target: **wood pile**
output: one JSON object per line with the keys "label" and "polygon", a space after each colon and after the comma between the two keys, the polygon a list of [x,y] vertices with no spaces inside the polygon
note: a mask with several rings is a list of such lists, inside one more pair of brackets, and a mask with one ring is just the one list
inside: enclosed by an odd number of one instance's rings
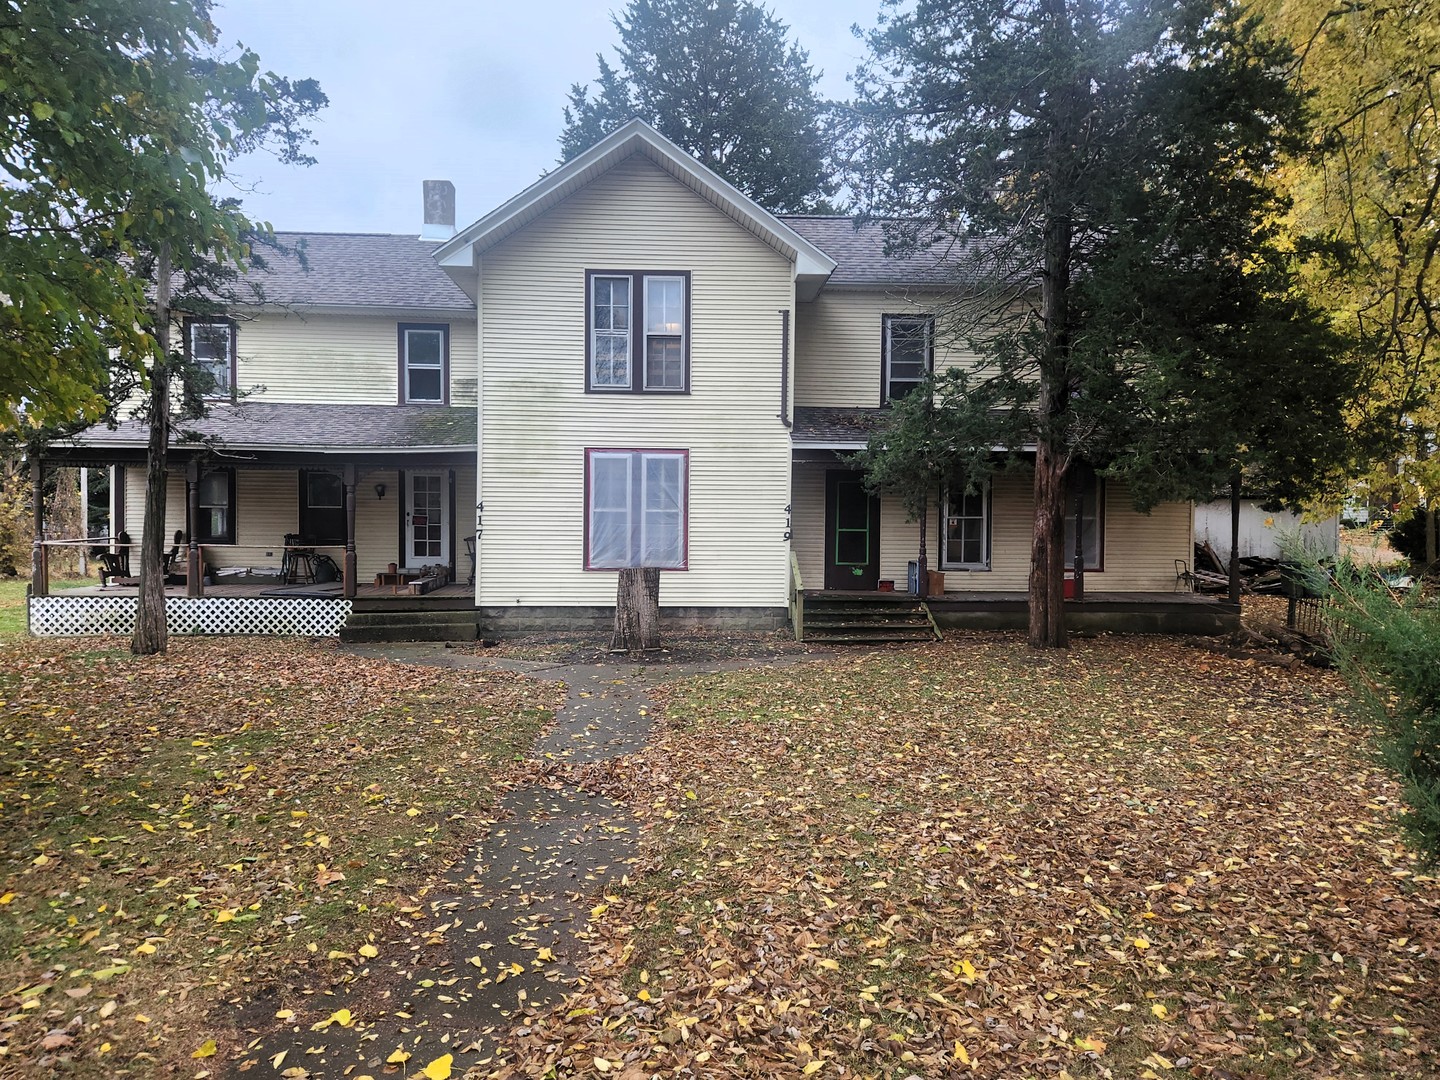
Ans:
{"label": "wood pile", "polygon": [[[1242,594],[1274,594],[1283,592],[1284,585],[1282,569],[1278,560],[1260,557],[1241,557],[1240,562],[1240,581]],[[1229,587],[1229,568],[1208,542],[1194,544],[1194,568],[1192,572],[1196,590],[1209,593],[1225,593]]]}

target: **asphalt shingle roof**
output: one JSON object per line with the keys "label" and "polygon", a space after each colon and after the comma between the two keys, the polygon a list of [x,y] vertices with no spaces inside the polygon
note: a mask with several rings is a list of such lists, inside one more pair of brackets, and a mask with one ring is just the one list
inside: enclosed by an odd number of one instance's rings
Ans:
{"label": "asphalt shingle roof", "polygon": [[[213,405],[207,417],[184,423],[183,428],[217,440],[228,450],[290,450],[323,449],[337,451],[447,449],[474,449],[477,443],[477,416],[475,408],[403,405],[292,404],[243,401]],[[130,419],[112,430],[100,424],[77,435],[73,442],[82,447],[126,449],[145,446],[147,435],[144,423]]]}
{"label": "asphalt shingle roof", "polygon": [[928,285],[943,286],[978,282],[983,276],[983,245],[941,237],[928,247],[911,250],[886,252],[887,226],[877,220],[857,225],[855,218],[838,216],[785,215],[780,219],[836,261],[838,265],[828,281],[835,285]]}
{"label": "asphalt shingle roof", "polygon": [[280,254],[261,245],[255,252],[268,266],[251,270],[246,279],[262,288],[265,303],[292,306],[319,305],[429,309],[471,309],[474,304],[435,261],[432,254],[439,244],[410,235],[378,234],[276,232],[277,239],[287,248],[303,248],[308,272],[296,254]]}
{"label": "asphalt shingle roof", "polygon": [[795,406],[791,440],[797,444],[819,444],[842,443],[863,446],[891,413],[888,409],[878,408],[802,407]]}

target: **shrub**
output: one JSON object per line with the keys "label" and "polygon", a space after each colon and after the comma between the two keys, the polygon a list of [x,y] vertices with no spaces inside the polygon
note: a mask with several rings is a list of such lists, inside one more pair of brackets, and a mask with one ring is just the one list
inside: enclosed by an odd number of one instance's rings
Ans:
{"label": "shrub", "polygon": [[1414,511],[1394,524],[1389,532],[1389,543],[1393,550],[1417,563],[1424,563],[1426,559],[1426,518],[1430,510],[1424,507],[1417,507]]}
{"label": "shrub", "polygon": [[1429,866],[1440,864],[1440,609],[1415,586],[1399,597],[1376,576],[1342,565],[1336,572],[1331,590],[1335,618],[1352,632],[1335,635],[1332,652],[1365,715],[1376,725],[1380,756],[1400,776],[1406,808],[1400,823]]}

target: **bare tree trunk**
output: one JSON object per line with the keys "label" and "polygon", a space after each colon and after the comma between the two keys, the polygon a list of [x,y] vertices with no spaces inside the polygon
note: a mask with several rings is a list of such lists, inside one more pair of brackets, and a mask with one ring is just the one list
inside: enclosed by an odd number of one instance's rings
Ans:
{"label": "bare tree trunk", "polygon": [[1036,648],[1064,648],[1069,644],[1064,619],[1064,501],[1066,464],[1064,456],[1042,442],[1037,448],[1034,484],[1034,520],[1032,542],[1032,563],[1029,581],[1029,643]]}
{"label": "bare tree trunk", "polygon": [[131,648],[134,655],[151,655],[167,651],[167,635],[162,554],[165,537],[167,458],[169,428],[170,262],[168,245],[162,244],[158,257],[156,305],[156,335],[161,359],[154,365],[147,413],[148,437],[146,468],[146,488],[140,561],[138,610]]}
{"label": "bare tree trunk", "polygon": [[610,651],[633,653],[658,650],[660,646],[660,632],[658,599],[660,572],[657,567],[625,568],[619,570],[615,618]]}

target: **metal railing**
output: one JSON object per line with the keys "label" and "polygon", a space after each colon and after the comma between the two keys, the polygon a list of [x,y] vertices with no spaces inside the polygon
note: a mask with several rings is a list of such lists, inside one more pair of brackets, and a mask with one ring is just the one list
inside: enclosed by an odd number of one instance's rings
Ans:
{"label": "metal railing", "polygon": [[790,616],[796,641],[803,641],[804,597],[804,588],[797,555],[792,547],[790,554],[790,578],[789,601]]}

